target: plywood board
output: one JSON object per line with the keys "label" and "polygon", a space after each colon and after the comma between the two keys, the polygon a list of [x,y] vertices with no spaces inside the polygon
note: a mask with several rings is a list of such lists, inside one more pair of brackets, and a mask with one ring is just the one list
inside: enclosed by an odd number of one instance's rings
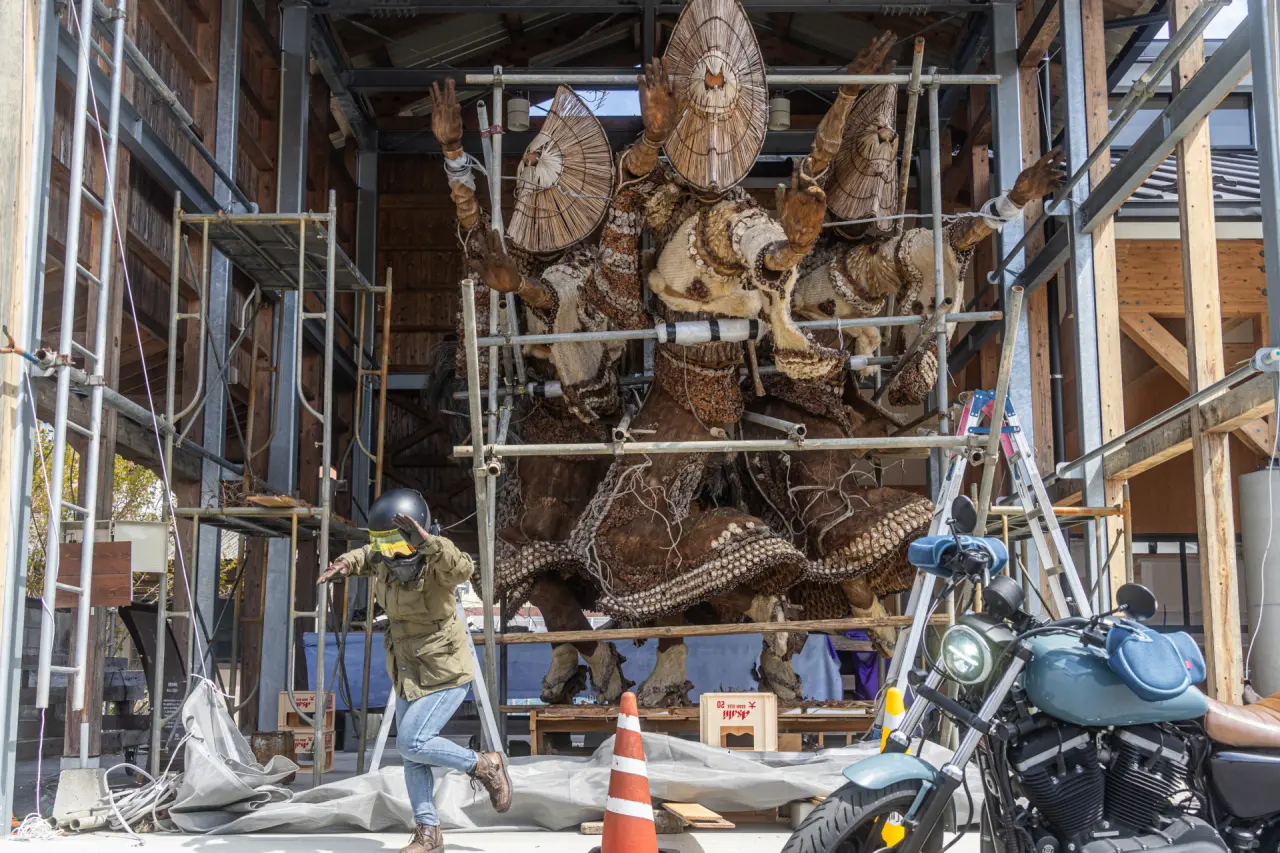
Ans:
{"label": "plywood board", "polygon": [[[1185,312],[1182,284],[1181,246],[1179,241],[1152,241],[1118,240],[1116,244],[1121,311],[1142,311],[1158,317],[1184,316]],[[1221,311],[1223,317],[1255,315],[1266,313],[1265,275],[1262,269],[1261,240],[1219,240],[1215,238],[1217,249]]]}
{"label": "plywood board", "polygon": [[734,824],[726,820],[719,814],[698,804],[688,803],[662,803],[663,809],[676,815],[692,828],[701,830],[716,829],[732,829],[736,828]]}
{"label": "plywood board", "polygon": [[[90,602],[93,607],[118,607],[131,605],[132,601],[131,542],[95,542],[93,552],[93,574],[90,587]],[[79,542],[60,545],[59,556],[58,581],[66,584],[79,585],[80,579],[82,546]],[[55,603],[55,608],[71,608],[77,605],[77,597],[74,593],[58,591]]]}

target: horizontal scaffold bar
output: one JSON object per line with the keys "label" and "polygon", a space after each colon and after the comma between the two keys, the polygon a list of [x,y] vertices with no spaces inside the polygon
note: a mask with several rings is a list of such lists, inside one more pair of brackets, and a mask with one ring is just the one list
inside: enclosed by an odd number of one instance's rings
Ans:
{"label": "horizontal scaffold bar", "polygon": [[[477,338],[477,346],[528,345],[573,342],[579,343],[594,342],[642,340],[658,340],[657,328],[634,330],[618,330],[591,332],[482,336]],[[931,315],[904,315],[899,316],[801,321],[795,325],[805,330],[819,330],[854,329],[868,327],[889,327],[919,325],[929,319]],[[946,323],[965,323],[994,321],[1004,319],[1001,311],[978,311],[948,314],[943,318]]]}
{"label": "horizontal scaffold bar", "polygon": [[[828,450],[896,451],[941,448],[967,448],[980,446],[981,436],[924,435],[926,436],[785,439],[767,440],[727,440],[607,443],[484,445],[485,454],[497,457],[582,455],[633,455],[691,453],[762,452],[805,450],[815,451]],[[470,445],[454,446],[453,454],[458,457],[473,456],[474,448]]]}
{"label": "horizontal scaffold bar", "polygon": [[[632,87],[636,85],[637,72],[633,70],[628,72],[575,74],[566,72],[555,73],[515,72],[466,74],[465,81],[467,85],[551,86],[555,85],[611,87]],[[837,87],[847,85],[874,85],[893,84],[906,85],[913,82],[910,74],[877,74],[871,75],[804,73],[767,74],[766,81],[771,87]],[[1000,76],[992,74],[924,74],[920,82],[924,85],[997,85],[1001,80]]]}

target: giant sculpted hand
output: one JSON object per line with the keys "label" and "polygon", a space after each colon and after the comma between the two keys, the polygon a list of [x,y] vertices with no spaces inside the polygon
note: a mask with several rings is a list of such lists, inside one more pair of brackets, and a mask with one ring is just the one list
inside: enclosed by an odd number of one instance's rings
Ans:
{"label": "giant sculpted hand", "polygon": [[462,123],[461,110],[456,98],[454,79],[448,79],[442,91],[438,83],[432,83],[431,97],[432,103],[431,125],[433,134],[440,144],[447,157],[462,152]]}
{"label": "giant sculpted hand", "polygon": [[663,66],[661,58],[655,58],[643,68],[644,73],[638,76],[640,108],[647,142],[660,146],[675,127],[681,112],[676,96],[674,84],[669,73]]}
{"label": "giant sculpted hand", "polygon": [[826,210],[826,193],[818,186],[810,182],[802,173],[803,159],[797,159],[794,166],[791,187],[778,186],[777,197],[778,217],[793,252],[803,256],[811,250],[819,237]]}

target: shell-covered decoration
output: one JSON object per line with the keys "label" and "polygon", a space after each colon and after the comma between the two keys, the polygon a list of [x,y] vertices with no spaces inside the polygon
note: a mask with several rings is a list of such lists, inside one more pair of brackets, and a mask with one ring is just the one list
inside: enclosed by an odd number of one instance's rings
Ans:
{"label": "shell-covered decoration", "polygon": [[[827,202],[830,215],[841,221],[858,220],[895,215],[898,201],[898,181],[897,86],[881,85],[866,91],[854,106],[847,120],[842,145],[832,165],[831,175],[826,185]],[[894,222],[886,221],[848,228],[856,233],[892,232]]]}
{"label": "shell-covered decoration", "polygon": [[664,63],[674,80],[683,115],[665,142],[664,151],[680,177],[696,188],[720,193],[738,184],[746,176],[763,147],[768,117],[768,98],[763,57],[750,22],[737,0],[691,0],[681,13],[664,56]]}
{"label": "shell-covered decoration", "polygon": [[603,220],[612,195],[614,168],[608,138],[599,120],[572,89],[561,85],[554,97],[550,111],[539,132],[525,150],[518,167],[514,209],[506,231],[513,245],[530,252],[544,254],[562,251],[589,236]]}

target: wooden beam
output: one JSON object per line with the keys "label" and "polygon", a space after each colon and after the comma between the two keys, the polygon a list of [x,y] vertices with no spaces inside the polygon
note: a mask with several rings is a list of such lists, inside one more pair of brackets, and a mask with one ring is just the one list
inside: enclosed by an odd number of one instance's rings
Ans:
{"label": "wooden beam", "polygon": [[[1239,603],[1235,562],[1236,542],[1228,436],[1204,431],[1202,411],[1195,409],[1190,414],[1205,639],[1209,694],[1222,702],[1241,702],[1242,676]],[[1202,120],[1177,146],[1177,161],[1181,242],[1190,390],[1194,392],[1223,378],[1224,367],[1215,217],[1208,120]],[[1197,38],[1181,56],[1173,76],[1175,93],[1204,66],[1203,38]],[[1170,28],[1174,32],[1200,4],[1200,0],[1172,0]]]}
{"label": "wooden beam", "polygon": [[[1126,428],[1124,412],[1124,386],[1121,366],[1118,271],[1114,220],[1107,220],[1092,234],[1096,328],[1100,385],[1102,439],[1104,443],[1124,433]],[[1097,147],[1109,130],[1109,97],[1107,79],[1108,56],[1104,24],[1105,0],[1082,0],[1081,10],[1082,18],[1087,127],[1090,146]],[[1127,564],[1123,520],[1116,518],[1104,520],[1107,531],[1106,547],[1111,555],[1108,568],[1112,593],[1127,581]],[[1119,505],[1123,500],[1124,480],[1104,477],[1104,503],[1109,506]],[[1095,186],[1111,170],[1109,152],[1104,152],[1090,172],[1091,185]]]}
{"label": "wooden beam", "polygon": [[[1035,440],[1034,449],[1037,465],[1041,471],[1052,471],[1054,462],[1053,421],[1049,341],[1049,287],[1041,287],[1028,295],[1026,307],[1031,374],[1032,408],[1031,415]],[[1041,136],[1042,116],[1038,70],[1035,62],[1023,63],[1019,71],[1023,164],[1024,168],[1038,161],[1043,154]],[[1039,16],[1032,20],[1033,3],[1026,3],[1018,12],[1020,51],[1046,29],[1058,30],[1058,3],[1046,2]],[[1044,230],[1037,225],[1027,239],[1025,256],[1029,259],[1036,256],[1045,246]],[[1041,199],[1034,199],[1022,209],[1024,226],[1039,221],[1044,211]],[[1045,23],[1046,10],[1052,10],[1052,23]]]}
{"label": "wooden beam", "polygon": [[156,30],[161,39],[169,46],[179,64],[191,74],[195,84],[212,84],[215,80],[213,73],[201,58],[197,49],[193,46],[162,4],[157,0],[141,0],[141,12]]}
{"label": "wooden beam", "polygon": [[[1151,315],[1134,312],[1124,312],[1121,316],[1121,324],[1126,335],[1131,339],[1186,390],[1191,390],[1187,371],[1188,355],[1186,347]],[[1264,458],[1270,458],[1273,440],[1270,426],[1261,417],[1235,427],[1236,435],[1246,447]]]}
{"label": "wooden beam", "polygon": [[1019,65],[1024,68],[1034,68],[1041,60],[1060,29],[1060,5],[1052,0],[1046,0],[1036,18],[1020,41],[1018,52]]}
{"label": "wooden beam", "polygon": [[[556,644],[587,641],[608,641],[782,633],[799,632],[806,633],[828,631],[842,633],[849,630],[864,630],[872,628],[901,627],[911,624],[913,616],[887,616],[886,617],[756,623],[752,622],[715,625],[686,625],[604,629],[582,631],[504,633],[496,636],[494,641],[499,645],[542,644]],[[936,625],[946,624],[946,616],[932,616],[929,623]]]}
{"label": "wooden beam", "polygon": [[[1145,434],[1107,455],[1104,461],[1104,476],[1110,479],[1130,479],[1192,449],[1190,415],[1184,414]],[[1225,433],[1275,410],[1275,378],[1268,374],[1256,376],[1200,406],[1201,429],[1207,433]]]}
{"label": "wooden beam", "polygon": [[[0,5],[0,49],[10,71],[0,77],[0,110],[10,119],[0,124],[0,322],[25,344],[27,312],[39,304],[36,293],[28,300],[26,283],[36,272],[28,266],[27,242],[31,199],[37,189],[31,179],[37,157],[38,112],[39,100],[34,94],[40,65],[37,56],[37,33],[41,4],[32,0],[8,0]],[[33,447],[23,378],[27,371],[23,359],[13,355],[0,356],[0,516],[0,599],[9,589],[20,603],[25,596],[26,567],[10,564],[23,553],[20,537],[28,537],[26,526],[10,520],[21,520],[22,504],[31,496],[29,481],[24,483]],[[9,611],[0,616],[0,628],[14,643],[13,656],[21,655],[21,630],[7,619]],[[19,685],[12,684],[13,692],[3,689],[16,725],[19,703]],[[12,759],[5,759],[4,767],[13,768]],[[40,627],[28,621],[27,630]],[[22,610],[14,610],[20,619]]]}

